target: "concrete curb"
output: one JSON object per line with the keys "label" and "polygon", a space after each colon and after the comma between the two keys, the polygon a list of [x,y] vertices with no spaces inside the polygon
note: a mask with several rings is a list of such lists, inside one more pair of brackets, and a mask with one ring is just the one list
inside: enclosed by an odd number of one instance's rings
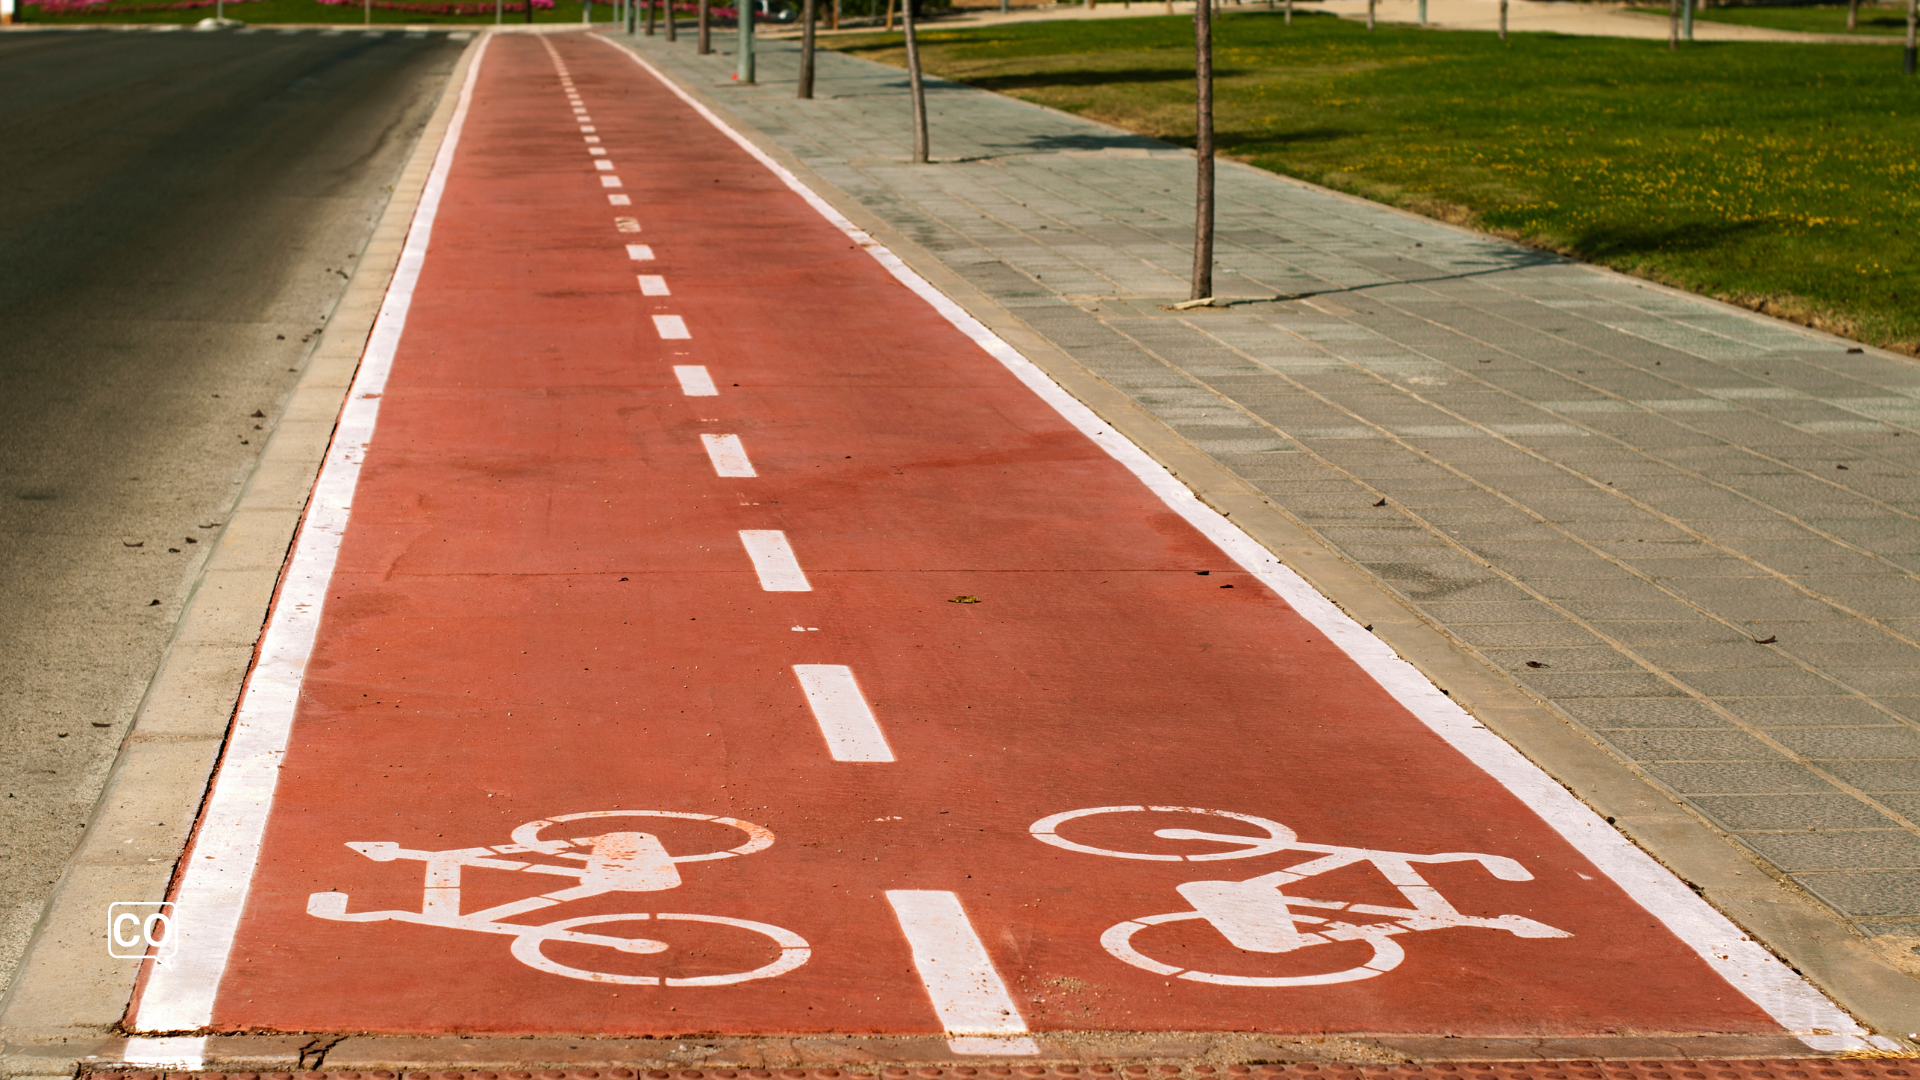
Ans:
{"label": "concrete curb", "polygon": [[[1792,885],[1777,880],[1712,826],[1689,811],[1558,713],[1402,602],[1368,571],[1321,543],[1305,526],[1020,319],[696,85],[662,66],[676,82],[1039,367],[1081,402],[1143,449],[1356,620],[1369,628],[1489,728],[1496,732],[1879,1035],[1893,1037],[1910,1047],[1920,1040],[1920,983],[1882,961],[1872,948]],[[1282,177],[1294,183],[1359,203],[1365,200]],[[1840,340],[1807,327],[1785,323],[1811,338]],[[1654,283],[1628,278],[1637,285],[1704,300]],[[1720,304],[1749,318],[1775,320],[1743,308]]]}
{"label": "concrete curb", "polygon": [[[350,384],[397,263],[427,176],[450,121],[458,96],[443,91],[333,313],[188,596],[175,631],[137,712],[79,844],[50,896],[7,994],[0,1002],[0,1077],[72,1076],[82,1059],[113,1043],[140,972],[138,963],[110,957],[103,942],[107,906],[111,902],[165,897],[202,803],[282,570]],[[452,72],[449,87],[463,81],[480,38],[476,37]]]}

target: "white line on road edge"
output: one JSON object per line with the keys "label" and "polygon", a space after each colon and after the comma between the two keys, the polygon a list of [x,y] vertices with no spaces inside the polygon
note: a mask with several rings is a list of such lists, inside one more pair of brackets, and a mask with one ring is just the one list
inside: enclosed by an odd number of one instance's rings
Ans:
{"label": "white line on road edge", "polygon": [[706,367],[699,365],[678,365],[672,368],[685,396],[718,396],[718,391]]}
{"label": "white line on road edge", "polygon": [[429,174],[404,247],[315,485],[225,748],[175,895],[177,953],[166,965],[152,965],[132,1027],[144,1031],[190,1031],[208,1025],[254,874],[296,707],[365,456],[377,422],[380,400],[407,317],[449,173],[490,37],[478,44],[446,133]]}
{"label": "white line on road edge", "polygon": [[739,436],[732,434],[718,435],[702,434],[701,439],[717,475],[723,477],[757,477]]}
{"label": "white line on road edge", "polygon": [[656,315],[652,317],[658,334],[662,339],[671,340],[679,340],[690,339],[690,334],[683,318],[677,315]]}
{"label": "white line on road edge", "polygon": [[143,1038],[137,1037],[128,1039],[121,1059],[129,1065],[191,1070],[198,1070],[204,1066],[206,1036],[173,1036],[169,1037]]}
{"label": "white line on road edge", "polygon": [[664,277],[659,275],[637,275],[638,284],[642,295],[651,296],[666,296],[671,294]]}
{"label": "white line on road edge", "polygon": [[651,261],[655,258],[651,245],[642,244],[628,244],[626,248],[629,259],[633,261]]}
{"label": "white line on road edge", "polygon": [[826,741],[832,758],[838,762],[891,762],[895,760],[883,733],[850,668],[842,665],[794,665],[793,669]]}
{"label": "white line on road edge", "polygon": [[958,329],[994,357],[1080,431],[1129,470],[1171,508],[1324,633],[1403,706],[1450,745],[1510,791],[1695,952],[1708,965],[1798,1039],[1820,1052],[1898,1048],[1892,1040],[1873,1035],[1518,751],[1482,725],[1380,639],[1364,629],[1246,533],[1207,505],[1154,459],[1057,384],[1049,376],[930,283],[648,61],[606,37],[595,38],[621,52],[760,163]]}
{"label": "white line on road edge", "polygon": [[950,1036],[949,1048],[957,1054],[1038,1055],[1039,1049],[1025,1034],[1028,1028],[956,895],[946,891],[890,890],[885,894],[909,943],[915,967],[942,1024]]}
{"label": "white line on road edge", "polygon": [[776,530],[740,530],[739,535],[765,591],[811,591],[811,587],[800,567],[783,532]]}

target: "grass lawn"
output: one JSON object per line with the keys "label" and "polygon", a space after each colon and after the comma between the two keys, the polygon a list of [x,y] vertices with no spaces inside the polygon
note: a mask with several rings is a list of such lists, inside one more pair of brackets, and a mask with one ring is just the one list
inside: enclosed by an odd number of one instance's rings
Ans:
{"label": "grass lawn", "polygon": [[[1858,13],[1857,30],[1846,30],[1846,5],[1776,7],[1695,8],[1695,19],[1775,29],[1824,34],[1904,35],[1906,24],[1905,6],[1862,4]],[[1669,8],[1648,6],[1633,9],[1663,16],[1669,15]]]}
{"label": "grass lawn", "polygon": [[[1221,153],[1272,170],[1511,237],[1909,352],[1920,346],[1920,80],[1901,77],[1899,50],[1839,44],[1761,43],[1693,44],[1671,54],[1663,42],[1518,33],[1507,48],[1491,33],[1437,31],[1385,24],[1370,35],[1361,24],[1322,15],[1296,17],[1294,27],[1265,12],[1231,12],[1220,19],[1216,36],[1217,136]],[[1191,21],[1178,16],[925,31],[923,55],[931,72],[1186,145],[1194,135]],[[839,38],[831,46],[903,65],[898,33]]]}
{"label": "grass lawn", "polygon": [[[226,17],[250,24],[329,24],[362,25],[365,16],[359,3],[341,7],[308,0],[226,0]],[[215,15],[213,6],[176,10],[162,10],[162,4],[153,0],[131,0],[109,4],[80,13],[48,14],[36,7],[28,8],[27,22],[39,24],[190,24]],[[371,12],[374,25],[408,24],[491,25],[494,16],[437,15],[411,11],[383,10],[376,5]],[[534,11],[536,23],[581,23],[582,0],[557,0],[554,8]],[[505,0],[505,20],[509,23],[525,23],[521,0]],[[595,3],[595,19],[608,20],[613,9],[603,3]]]}

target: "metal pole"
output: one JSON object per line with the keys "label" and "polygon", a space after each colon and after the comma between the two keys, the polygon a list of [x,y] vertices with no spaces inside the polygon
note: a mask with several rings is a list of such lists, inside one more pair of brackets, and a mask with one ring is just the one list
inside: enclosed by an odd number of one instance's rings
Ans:
{"label": "metal pole", "polygon": [[815,71],[814,41],[815,29],[814,24],[817,13],[817,0],[803,0],[801,58],[796,94],[798,98],[809,99],[813,98]]}
{"label": "metal pole", "polygon": [[1427,0],[1418,0],[1418,24],[1424,26],[1428,24],[1428,7]]}
{"label": "metal pole", "polygon": [[755,80],[755,61],[753,36],[755,16],[754,4],[757,0],[735,0],[738,46],[736,78],[743,84],[753,84]]}
{"label": "metal pole", "polygon": [[1010,7],[1010,0],[1000,0],[1000,5],[999,7],[1000,13],[1004,15],[1009,13]]}
{"label": "metal pole", "polygon": [[922,71],[918,55],[914,10],[916,0],[902,0],[901,7],[912,104],[913,126],[913,164],[928,164],[928,143],[927,118]]}
{"label": "metal pole", "polygon": [[1682,0],[1682,36],[1684,40],[1691,42],[1694,38],[1694,0]]}
{"label": "metal pole", "polygon": [[371,0],[363,0],[364,21],[364,25],[370,28],[371,24]]}
{"label": "metal pole", "polygon": [[1909,0],[1907,30],[1903,69],[1906,75],[1913,76],[1916,72],[1917,48],[1916,27],[1920,25],[1920,0]]}
{"label": "metal pole", "polygon": [[496,25],[502,25],[503,21],[503,6],[504,0],[496,0]]}
{"label": "metal pole", "polygon": [[1212,276],[1214,209],[1214,167],[1213,86],[1210,0],[1196,0],[1194,12],[1196,51],[1196,162],[1195,231],[1191,284],[1189,302],[1210,299],[1213,294]]}
{"label": "metal pole", "polygon": [[696,55],[708,55],[711,51],[710,28],[710,0],[697,0],[696,11]]}

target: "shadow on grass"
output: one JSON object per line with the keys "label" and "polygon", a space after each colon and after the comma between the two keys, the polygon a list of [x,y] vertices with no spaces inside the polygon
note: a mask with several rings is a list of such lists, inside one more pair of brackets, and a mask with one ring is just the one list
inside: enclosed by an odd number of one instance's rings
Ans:
{"label": "shadow on grass", "polygon": [[[1195,77],[1192,67],[1174,68],[1132,68],[1105,70],[1057,71],[1002,75],[973,76],[964,80],[971,86],[997,92],[1064,87],[1097,87],[1115,85],[1191,82]],[[1223,79],[1246,73],[1227,69],[1216,69],[1216,79]]]}
{"label": "shadow on grass", "polygon": [[1582,231],[1573,238],[1571,246],[1582,258],[1604,260],[1661,254],[1696,253],[1714,250],[1762,234],[1779,231],[1781,227],[1778,223],[1766,221],[1743,222],[1691,222],[1660,227],[1599,225]]}

